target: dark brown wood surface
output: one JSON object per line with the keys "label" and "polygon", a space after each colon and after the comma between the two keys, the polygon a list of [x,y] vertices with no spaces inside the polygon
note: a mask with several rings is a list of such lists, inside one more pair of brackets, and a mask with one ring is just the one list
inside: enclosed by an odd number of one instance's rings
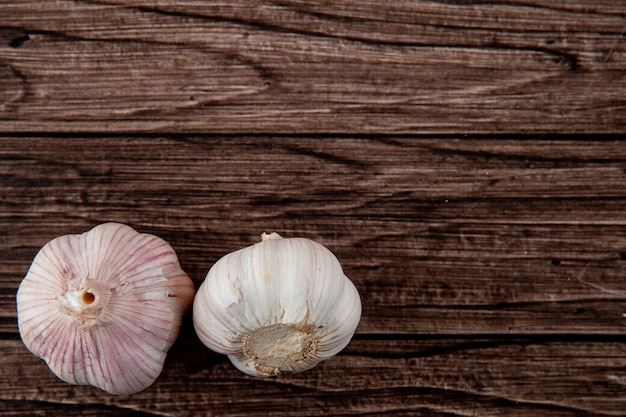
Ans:
{"label": "dark brown wood surface", "polygon": [[395,0],[383,6],[379,0],[309,1],[179,1],[157,2],[132,0],[43,2],[26,1],[0,3],[0,77],[2,81],[0,130],[9,131],[65,132],[72,131],[243,133],[493,133],[621,133],[626,126],[624,30],[626,26],[625,0],[578,0],[558,3],[551,0],[487,2],[461,1],[440,2]]}
{"label": "dark brown wood surface", "polygon": [[[0,415],[257,416],[391,415],[396,416],[626,416],[626,28],[626,1],[339,1],[177,1],[1,2],[0,7]],[[188,316],[159,380],[145,392],[121,397],[61,382],[21,342],[16,325],[15,292],[37,250],[54,236],[83,232],[104,221],[119,221],[166,239],[178,253],[182,266],[198,286],[213,263],[222,255],[258,241],[263,231],[312,238],[332,249],[361,293],[364,314],[352,343],[336,357],[307,372],[266,379],[247,377],[198,341]]]}

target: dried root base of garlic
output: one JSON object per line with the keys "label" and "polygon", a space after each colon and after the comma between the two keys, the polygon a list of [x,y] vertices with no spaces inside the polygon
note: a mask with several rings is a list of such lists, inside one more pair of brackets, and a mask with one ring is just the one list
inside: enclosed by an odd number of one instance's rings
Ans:
{"label": "dried root base of garlic", "polygon": [[318,341],[312,338],[313,334],[297,327],[292,325],[279,323],[254,330],[248,335],[242,337],[244,355],[251,360],[256,371],[260,374],[268,376],[279,374],[280,369],[299,367],[307,361],[313,361],[317,359],[316,353]]}

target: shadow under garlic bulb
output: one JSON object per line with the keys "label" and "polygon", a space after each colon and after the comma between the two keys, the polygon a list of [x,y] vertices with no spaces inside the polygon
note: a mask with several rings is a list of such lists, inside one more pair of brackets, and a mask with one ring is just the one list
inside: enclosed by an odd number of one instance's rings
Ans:
{"label": "shadow under garlic bulb", "polygon": [[262,242],[224,256],[210,269],[194,300],[193,313],[194,326],[201,341],[212,350],[225,354],[238,369],[252,376],[270,376],[286,371],[304,371],[335,355],[349,343],[358,325],[361,314],[361,303],[357,289],[345,275],[336,257],[325,246],[304,238],[282,238],[277,234],[264,235]]}
{"label": "shadow under garlic bulb", "polygon": [[169,244],[157,236],[139,233],[130,227],[119,223],[104,223],[83,234],[61,236],[47,243],[37,254],[17,293],[18,326],[23,342],[30,351],[47,362],[52,372],[69,384],[92,385],[113,394],[130,394],[138,392],[150,386],[160,374],[168,351],[178,336],[183,315],[193,301],[195,290],[190,278],[180,267],[176,254]]}

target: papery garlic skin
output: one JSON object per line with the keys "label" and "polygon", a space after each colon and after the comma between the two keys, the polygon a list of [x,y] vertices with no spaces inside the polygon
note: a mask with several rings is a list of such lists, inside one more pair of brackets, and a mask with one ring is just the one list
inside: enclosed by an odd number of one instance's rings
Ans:
{"label": "papery garlic skin", "polygon": [[168,351],[178,335],[184,313],[191,305],[195,292],[194,284],[180,266],[176,254],[169,244],[157,236],[139,233],[130,227],[119,223],[104,223],[83,234],[61,236],[47,243],[37,254],[17,293],[18,326],[23,342],[30,351],[47,362],[52,372],[65,382],[78,385],[92,385],[113,394],[130,394],[138,392],[150,386],[160,374]]}
{"label": "papery garlic skin", "polygon": [[263,236],[264,240],[252,246],[231,253],[218,260],[208,273],[194,300],[193,313],[194,326],[201,341],[211,349],[227,355],[233,364],[244,373],[255,376],[268,376],[287,371],[304,371],[335,355],[349,343],[358,325],[361,314],[361,303],[357,289],[345,275],[336,257],[326,247],[306,238],[282,238],[275,233]]}

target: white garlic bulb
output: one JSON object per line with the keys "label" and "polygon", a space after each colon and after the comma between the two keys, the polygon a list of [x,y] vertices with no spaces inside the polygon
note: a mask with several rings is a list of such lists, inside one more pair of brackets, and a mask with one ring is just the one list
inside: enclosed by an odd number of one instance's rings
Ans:
{"label": "white garlic bulb", "polygon": [[263,234],[263,241],[254,245],[231,253],[218,260],[208,273],[194,300],[193,321],[198,336],[205,345],[215,351],[225,354],[238,369],[252,376],[271,376],[283,371],[304,371],[335,355],[348,344],[355,331],[361,317],[361,303],[357,289],[345,275],[336,257],[325,247],[311,240],[303,238],[282,239],[277,233],[269,235]]}
{"label": "white garlic bulb", "polygon": [[23,341],[29,350],[46,361],[52,372],[67,383],[82,385],[92,385],[114,394],[130,394],[143,390],[153,383],[161,372],[167,352],[177,337],[185,310],[191,306],[195,290],[193,283],[180,267],[176,254],[169,244],[157,236],[139,233],[130,227],[119,223],[104,223],[83,234],[61,236],[47,243],[37,254],[17,293],[18,326]]}

